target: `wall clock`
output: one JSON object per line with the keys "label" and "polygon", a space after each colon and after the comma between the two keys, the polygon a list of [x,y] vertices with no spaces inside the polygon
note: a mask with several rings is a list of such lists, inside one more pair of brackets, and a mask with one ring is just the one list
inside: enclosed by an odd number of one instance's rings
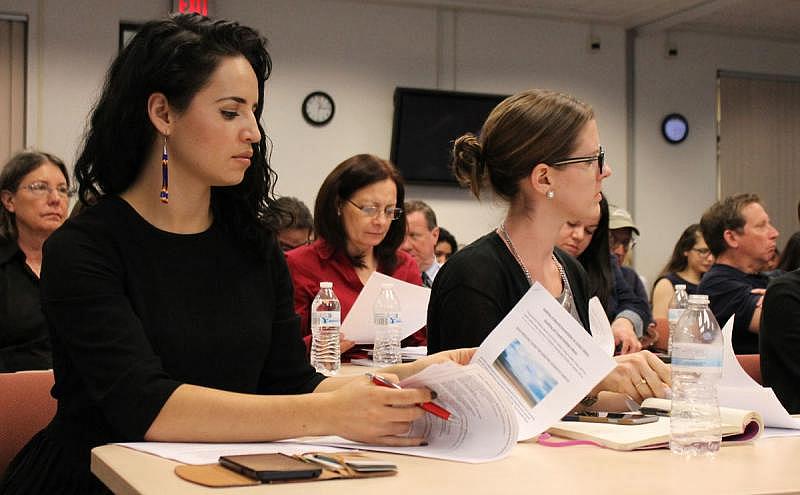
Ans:
{"label": "wall clock", "polygon": [[322,126],[328,124],[333,118],[335,111],[334,101],[330,95],[321,91],[314,91],[304,98],[301,108],[302,114],[306,122],[314,126]]}
{"label": "wall clock", "polygon": [[661,127],[663,137],[671,144],[677,144],[683,142],[688,135],[689,128],[687,119],[682,115],[675,112],[664,117]]}

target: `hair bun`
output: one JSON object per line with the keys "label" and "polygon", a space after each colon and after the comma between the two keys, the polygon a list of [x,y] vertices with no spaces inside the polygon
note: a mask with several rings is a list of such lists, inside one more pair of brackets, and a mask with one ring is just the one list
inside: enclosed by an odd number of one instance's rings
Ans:
{"label": "hair bun", "polygon": [[485,181],[486,167],[482,146],[477,136],[471,133],[467,133],[455,140],[452,153],[451,166],[453,173],[461,185],[469,188],[474,195],[479,198],[481,189]]}

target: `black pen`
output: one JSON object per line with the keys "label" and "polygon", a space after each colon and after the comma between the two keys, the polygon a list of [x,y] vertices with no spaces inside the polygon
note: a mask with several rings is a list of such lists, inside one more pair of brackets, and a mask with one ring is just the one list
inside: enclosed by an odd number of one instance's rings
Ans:
{"label": "black pen", "polygon": [[639,413],[647,415],[654,415],[664,417],[669,417],[671,411],[655,407],[640,407],[638,411]]}

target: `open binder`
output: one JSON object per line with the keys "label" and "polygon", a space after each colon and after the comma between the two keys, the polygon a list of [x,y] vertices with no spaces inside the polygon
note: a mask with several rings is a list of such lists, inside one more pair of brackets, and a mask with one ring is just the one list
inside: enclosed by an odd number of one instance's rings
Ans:
{"label": "open binder", "polygon": [[[635,425],[622,425],[603,423],[588,423],[559,421],[547,431],[552,435],[575,440],[589,441],[601,446],[616,450],[628,451],[632,450],[668,447],[670,432],[669,417],[660,417],[657,422]],[[758,412],[732,408],[720,407],[722,446],[753,441],[759,437],[764,429],[763,419]],[[640,406],[666,410],[670,410],[670,401],[666,399],[648,398]]]}

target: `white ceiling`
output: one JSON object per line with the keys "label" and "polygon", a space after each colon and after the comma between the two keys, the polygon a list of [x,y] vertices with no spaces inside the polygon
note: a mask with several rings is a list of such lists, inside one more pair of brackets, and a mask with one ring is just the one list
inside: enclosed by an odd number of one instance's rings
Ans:
{"label": "white ceiling", "polygon": [[463,10],[482,11],[616,25],[645,34],[666,31],[681,31],[704,32],[800,42],[800,0],[360,0],[365,2],[436,7]]}

